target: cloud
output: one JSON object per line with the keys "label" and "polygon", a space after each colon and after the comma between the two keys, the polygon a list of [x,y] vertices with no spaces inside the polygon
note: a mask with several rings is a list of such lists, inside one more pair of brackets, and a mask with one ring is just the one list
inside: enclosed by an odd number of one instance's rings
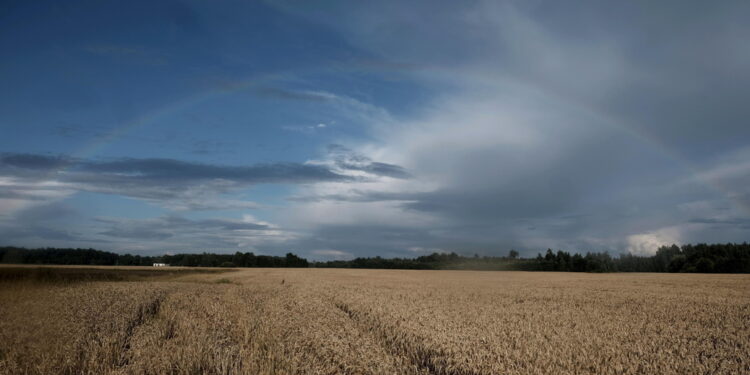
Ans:
{"label": "cloud", "polygon": [[[390,177],[400,179],[406,179],[412,176],[402,167],[397,165],[379,162],[375,162],[370,158],[338,144],[332,144],[327,146],[329,161],[332,161],[332,169],[342,171],[359,171],[378,176]],[[326,165],[325,162],[320,164]]]}
{"label": "cloud", "polygon": [[680,239],[681,237],[678,228],[664,228],[657,231],[647,233],[632,235],[628,237],[628,252],[635,255],[648,256],[654,255],[659,247],[664,246],[668,246],[674,244],[680,245],[682,243]]}
{"label": "cloud", "polygon": [[[309,162],[305,163],[284,162],[260,164],[248,166],[225,166],[186,162],[173,159],[146,159],[126,158],[109,161],[95,161],[79,160],[63,156],[50,156],[31,154],[18,154],[6,153],[0,156],[0,172],[7,176],[22,177],[49,177],[45,175],[32,175],[36,172],[52,172],[56,176],[67,181],[88,183],[96,180],[120,183],[137,180],[139,184],[193,182],[218,180],[249,184],[274,183],[307,183],[351,180],[350,176],[342,175],[320,163]],[[395,165],[377,162],[352,154],[345,156],[340,154],[335,165],[339,171],[351,170],[362,171],[375,176],[394,176],[405,178],[407,174],[403,168]]]}
{"label": "cloud", "polygon": [[[146,200],[177,210],[199,210],[258,207],[256,203],[215,198],[219,194],[258,184],[310,184],[335,181],[344,183],[360,179],[370,179],[397,175],[404,179],[406,172],[397,166],[379,163],[368,160],[360,160],[356,163],[329,165],[318,163],[298,163],[286,162],[259,164],[247,166],[228,166],[188,162],[171,159],[143,159],[127,158],[111,160],[84,160],[63,156],[5,153],[0,156],[0,198],[16,201],[50,199],[60,196],[67,196],[77,191],[86,191],[119,195]],[[352,171],[363,172],[358,174],[348,173]]]}
{"label": "cloud", "polygon": [[[354,173],[358,160],[374,160],[408,170],[408,178],[400,179],[398,168],[390,178],[372,182],[354,181],[345,185],[334,181],[298,188],[285,219],[309,230],[310,248],[344,248],[356,255],[408,252],[410,248],[476,249],[488,253],[506,253],[509,248],[521,249],[526,256],[549,247],[583,251],[652,252],[657,244],[673,241],[746,241],[742,222],[749,218],[747,184],[749,154],[736,151],[750,138],[750,128],[742,125],[749,114],[740,101],[750,98],[750,75],[722,74],[724,67],[735,67],[744,57],[721,53],[717,61],[698,57],[700,48],[712,49],[715,42],[739,50],[736,35],[750,36],[750,30],[737,24],[736,9],[746,7],[736,3],[712,10],[710,18],[701,17],[702,11],[691,9],[689,21],[674,18],[667,6],[654,12],[670,22],[652,24],[653,18],[628,5],[612,8],[593,5],[584,12],[555,12],[556,6],[482,2],[469,6],[455,4],[436,7],[428,20],[412,17],[418,7],[412,4],[390,4],[393,17],[381,17],[382,9],[344,6],[314,19],[340,30],[350,41],[377,56],[400,56],[406,63],[432,67],[411,76],[437,93],[426,105],[399,117],[371,124],[368,140],[352,140],[333,147],[321,165],[346,166]],[[712,218],[709,212],[686,214],[682,205],[703,200],[712,206],[733,205],[731,218]],[[656,33],[658,40],[612,25],[609,16],[623,17]],[[728,37],[722,28],[726,21],[735,26]],[[413,26],[421,22],[440,24],[441,28]],[[282,4],[282,10],[304,15]],[[697,31],[688,27],[695,20]],[[700,47],[691,42],[697,36]]]}
{"label": "cloud", "polygon": [[28,246],[35,243],[39,246],[43,246],[47,240],[46,245],[57,243],[69,243],[86,244],[92,240],[87,233],[72,228],[69,224],[78,220],[82,217],[81,213],[75,208],[67,204],[57,202],[35,201],[31,204],[19,206],[15,215],[10,215],[0,204],[0,237],[8,244],[16,244]]}
{"label": "cloud", "polygon": [[216,219],[191,220],[175,216],[166,216],[153,219],[145,220],[127,220],[100,218],[98,221],[109,225],[109,229],[99,233],[107,236],[140,240],[166,239],[175,235],[180,235],[187,232],[194,233],[198,231],[260,231],[272,229],[270,225],[267,224],[236,220]]}
{"label": "cloud", "polygon": [[[294,163],[279,163],[259,164],[251,166],[222,166],[187,162],[171,159],[123,159],[115,161],[99,162],[78,162],[72,170],[84,172],[95,173],[99,176],[109,176],[118,181],[126,181],[133,177],[142,182],[152,180],[162,182],[183,182],[217,180],[223,180],[241,183],[307,183],[320,181],[343,180],[347,178],[319,166]],[[79,180],[87,180],[84,176]]]}
{"label": "cloud", "polygon": [[750,213],[750,192],[748,192],[747,187],[750,183],[750,147],[743,147],[719,156],[716,161],[709,166],[704,168],[686,179],[683,183],[705,183],[709,184],[724,194],[748,213]]}
{"label": "cloud", "polygon": [[[273,208],[273,226],[249,219],[246,223],[182,219],[169,216],[98,223],[100,239],[156,247],[259,248],[282,252],[290,248],[318,256],[412,256],[428,249],[486,254],[506,254],[511,247],[528,256],[547,249],[649,253],[665,243],[747,241],[750,206],[749,108],[750,86],[746,41],[750,36],[746,18],[748,2],[689,4],[676,12],[673,3],[650,4],[646,13],[638,2],[563,4],[556,2],[399,2],[343,3],[321,13],[280,1],[268,5],[327,28],[375,64],[360,63],[357,71],[335,68],[298,79],[284,77],[255,91],[256,96],[315,111],[308,123],[286,129],[335,136],[335,130],[352,130],[332,141],[325,153],[305,162],[229,166],[164,159],[81,160],[65,156],[0,154],[0,215],[25,210],[82,191],[116,194],[156,203],[176,211],[259,207],[230,194],[257,184],[293,185],[285,206]],[[329,90],[352,82],[358,84],[346,93]],[[286,88],[288,82],[307,85],[313,89]],[[315,87],[314,77],[334,78]],[[316,125],[337,122],[333,130]]]}
{"label": "cloud", "polygon": [[256,202],[234,199],[226,199],[199,195],[193,198],[187,197],[160,202],[160,205],[168,209],[176,211],[216,211],[258,209],[264,207]]}
{"label": "cloud", "polygon": [[241,220],[220,218],[194,220],[172,215],[141,219],[128,219],[104,217],[96,219],[95,224],[100,229],[97,233],[100,237],[110,240],[116,240],[119,246],[126,248],[132,245],[155,252],[168,250],[187,251],[221,249],[228,251],[239,248],[252,249],[258,244],[266,244],[283,243],[293,238],[295,234],[286,232],[274,224],[256,219],[249,215],[244,215]]}
{"label": "cloud", "polygon": [[41,225],[31,225],[27,226],[13,226],[1,228],[4,240],[12,243],[21,240],[26,244],[30,240],[54,241],[50,243],[60,243],[63,241],[68,241],[85,242],[90,241],[88,237],[80,233],[75,233],[68,230],[55,228]]}
{"label": "cloud", "polygon": [[261,245],[266,249],[286,250],[276,247],[296,238],[298,233],[282,229],[278,226],[244,215],[242,220],[216,219],[192,220],[171,215],[152,218],[134,219],[105,218],[88,225],[84,222],[57,222],[42,226],[38,222],[49,217],[61,217],[67,212],[56,201],[82,191],[121,195],[153,203],[176,212],[182,211],[259,209],[264,207],[254,202],[222,196],[248,186],[266,183],[307,184],[311,185],[328,182],[345,183],[356,181],[373,181],[393,175],[399,168],[394,165],[381,166],[368,159],[359,158],[356,163],[273,163],[244,166],[227,166],[187,162],[170,159],[135,159],[83,160],[62,155],[58,156],[4,153],[0,155],[0,233],[11,242],[17,241],[38,246],[71,246],[102,244],[108,249],[126,251],[143,249],[155,252],[162,250],[242,249],[249,250]]}
{"label": "cloud", "polygon": [[61,220],[64,220],[72,216],[78,215],[79,213],[76,209],[66,204],[55,202],[34,206],[33,206],[19,213],[15,216],[15,220],[24,223],[36,223]]}

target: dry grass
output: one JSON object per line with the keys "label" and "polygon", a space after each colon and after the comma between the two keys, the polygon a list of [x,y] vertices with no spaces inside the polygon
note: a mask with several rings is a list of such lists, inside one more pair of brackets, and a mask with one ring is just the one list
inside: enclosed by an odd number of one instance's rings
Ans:
{"label": "dry grass", "polygon": [[512,272],[250,269],[227,273],[181,274],[164,277],[136,277],[137,282],[87,281],[73,283],[5,281],[0,284],[0,373],[10,374],[522,374],[750,374],[750,276],[736,275],[613,274],[534,273]]}

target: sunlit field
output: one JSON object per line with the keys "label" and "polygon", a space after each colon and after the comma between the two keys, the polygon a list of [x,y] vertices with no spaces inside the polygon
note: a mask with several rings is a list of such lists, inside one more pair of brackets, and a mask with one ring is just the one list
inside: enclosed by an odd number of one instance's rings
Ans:
{"label": "sunlit field", "polygon": [[750,374],[750,275],[619,274],[311,269],[248,269],[231,271],[186,269],[112,268],[87,269],[72,267],[46,269],[2,267],[0,273],[0,374],[497,374]]}

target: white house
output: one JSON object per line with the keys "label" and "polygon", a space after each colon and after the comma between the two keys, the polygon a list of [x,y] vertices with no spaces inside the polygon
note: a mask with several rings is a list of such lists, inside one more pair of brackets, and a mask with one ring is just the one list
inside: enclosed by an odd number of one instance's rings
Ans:
{"label": "white house", "polygon": [[164,263],[153,263],[153,267],[164,267],[169,266],[168,264]]}

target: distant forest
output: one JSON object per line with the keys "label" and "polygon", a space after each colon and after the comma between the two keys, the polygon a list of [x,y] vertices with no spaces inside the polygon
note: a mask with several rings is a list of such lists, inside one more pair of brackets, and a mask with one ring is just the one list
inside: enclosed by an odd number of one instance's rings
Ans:
{"label": "distant forest", "polygon": [[583,272],[688,272],[711,273],[750,273],[750,244],[722,244],[673,245],[660,247],[654,256],[641,256],[626,254],[614,257],[606,252],[581,254],[562,251],[554,252],[550,249],[534,258],[520,258],[518,252],[511,250],[507,256],[492,257],[482,256],[463,256],[456,253],[439,253],[413,258],[383,258],[379,257],[321,262],[311,262],[292,253],[281,256],[256,255],[250,252],[230,254],[203,253],[199,254],[182,254],[154,256],[125,255],[91,249],[60,249],[56,248],[30,249],[14,247],[0,247],[0,263],[27,264],[150,266],[154,263],[164,263],[174,266],[201,267],[298,267],[343,268],[457,270],[505,270]]}
{"label": "distant forest", "polygon": [[573,254],[563,251],[554,252],[550,249],[534,258],[518,258],[518,252],[511,250],[507,256],[499,257],[462,256],[455,253],[436,253],[415,258],[360,258],[344,261],[332,261],[312,264],[317,267],[358,268],[404,269],[495,270],[551,271],[574,272],[688,272],[711,273],[750,273],[750,243],[726,244],[710,244],[684,245],[680,247],[676,245],[660,247],[654,256],[640,256],[629,254],[623,254],[616,258],[606,252],[600,253]]}
{"label": "distant forest", "polygon": [[305,259],[289,253],[284,256],[278,256],[256,255],[252,253],[219,254],[209,253],[164,255],[158,256],[145,256],[126,254],[120,254],[92,249],[53,248],[29,249],[14,247],[0,247],[0,263],[28,264],[71,265],[94,265],[151,266],[155,263],[165,263],[172,266],[201,267],[309,267],[309,262]]}

